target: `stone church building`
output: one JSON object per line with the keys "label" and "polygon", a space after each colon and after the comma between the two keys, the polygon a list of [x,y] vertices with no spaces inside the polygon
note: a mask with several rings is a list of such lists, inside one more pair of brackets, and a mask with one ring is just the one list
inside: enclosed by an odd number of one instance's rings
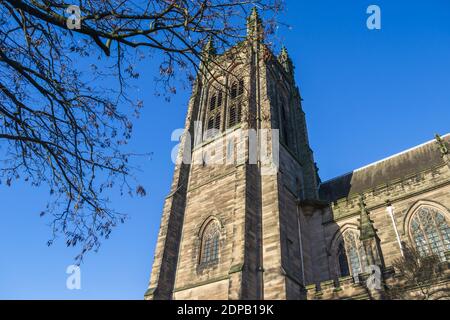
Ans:
{"label": "stone church building", "polygon": [[[255,9],[247,20],[247,38],[222,54],[217,54],[211,41],[203,48],[204,61],[188,104],[185,134],[181,137],[171,190],[165,200],[149,286],[145,294],[147,299],[385,299],[385,286],[369,286],[367,279],[377,277],[383,284],[401,282],[392,263],[405,255],[406,246],[411,246],[424,255],[433,253],[439,257],[443,266],[448,266],[450,247],[450,134],[440,137],[413,148],[325,182],[320,181],[309,142],[301,95],[294,79],[294,67],[285,48],[276,57],[264,43],[262,23]],[[444,279],[437,285],[449,288],[450,280],[448,270],[444,270]],[[418,288],[410,287],[411,297]]]}

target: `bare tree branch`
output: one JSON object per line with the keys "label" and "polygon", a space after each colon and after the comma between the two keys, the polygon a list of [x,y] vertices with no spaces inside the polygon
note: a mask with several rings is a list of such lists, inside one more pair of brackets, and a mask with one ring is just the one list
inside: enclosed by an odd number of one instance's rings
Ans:
{"label": "bare tree branch", "polygon": [[[132,129],[131,117],[139,112],[143,102],[131,99],[127,94],[129,86],[140,76],[135,70],[136,62],[159,52],[160,71],[155,80],[166,97],[170,97],[184,77],[192,82],[202,60],[202,50],[209,39],[215,42],[218,50],[224,50],[246,37],[245,20],[253,6],[257,6],[269,20],[267,31],[273,30],[274,18],[281,8],[281,0],[153,0],[149,1],[99,0],[80,0],[69,2],[62,0],[0,0],[0,153],[0,183],[10,186],[15,179],[28,180],[33,186],[48,185],[52,199],[40,215],[50,216],[54,236],[63,235],[70,246],[81,245],[81,253],[77,258],[80,262],[87,251],[98,248],[102,239],[108,237],[114,226],[124,221],[126,216],[115,211],[110,207],[106,190],[117,186],[121,192],[146,194],[144,187],[130,185],[129,181],[132,170],[129,160],[131,155],[124,152],[123,147],[131,137]],[[81,13],[81,29],[69,29],[66,24],[70,14],[65,11],[70,5],[78,5]],[[116,87],[104,89],[101,80],[109,77],[117,80]],[[95,62],[101,59],[100,66]]]}

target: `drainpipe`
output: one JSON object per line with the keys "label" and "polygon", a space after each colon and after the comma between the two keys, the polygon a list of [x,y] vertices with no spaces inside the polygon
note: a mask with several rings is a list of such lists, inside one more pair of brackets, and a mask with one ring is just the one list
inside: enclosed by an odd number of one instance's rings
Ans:
{"label": "drainpipe", "polygon": [[394,215],[394,209],[392,205],[389,200],[386,202],[387,204],[386,210],[391,219],[392,223],[396,236],[397,240],[400,250],[402,257],[404,256],[403,250],[400,238],[397,227],[395,222]]}
{"label": "drainpipe", "polygon": [[300,219],[299,204],[300,200],[297,200],[297,207],[296,205],[297,213],[297,219],[298,229],[299,245],[301,262],[302,272],[302,277],[303,285],[305,285],[305,274],[304,261],[303,254],[302,235]]}

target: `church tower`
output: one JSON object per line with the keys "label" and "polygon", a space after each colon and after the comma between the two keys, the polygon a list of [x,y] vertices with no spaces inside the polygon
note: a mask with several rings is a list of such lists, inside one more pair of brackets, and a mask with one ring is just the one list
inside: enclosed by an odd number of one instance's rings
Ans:
{"label": "church tower", "polygon": [[264,43],[262,22],[255,8],[247,20],[247,38],[222,54],[216,52],[210,40],[203,50],[204,60],[189,101],[184,133],[180,140],[178,156],[170,192],[165,201],[149,286],[145,299],[304,299],[305,272],[304,261],[308,253],[303,249],[302,220],[299,214],[303,205],[314,204],[318,198],[318,179],[312,151],[309,145],[305,117],[301,104],[302,99],[294,80],[294,67],[285,47],[276,57]]}

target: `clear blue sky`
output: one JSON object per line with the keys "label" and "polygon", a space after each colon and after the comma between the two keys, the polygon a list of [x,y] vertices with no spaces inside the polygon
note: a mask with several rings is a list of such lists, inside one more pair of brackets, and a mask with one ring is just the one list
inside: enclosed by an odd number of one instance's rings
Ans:
{"label": "clear blue sky", "polygon": [[[307,115],[310,139],[322,179],[328,179],[431,139],[436,131],[443,134],[450,131],[450,2],[446,0],[414,1],[398,0],[377,0],[325,1],[287,0],[287,12],[282,20],[291,25],[292,29],[280,28],[278,35],[289,51],[296,66],[296,78],[304,99],[304,109]],[[145,198],[115,198],[112,205],[117,209],[129,213],[130,221],[115,230],[98,252],[90,254],[82,267],[81,290],[66,290],[66,267],[72,263],[77,251],[65,247],[62,239],[49,249],[46,244],[51,230],[39,216],[49,194],[44,188],[37,189],[18,183],[9,188],[0,184],[0,208],[2,219],[0,226],[0,298],[61,299],[141,299],[147,287],[164,198],[167,194],[173,173],[170,152],[176,143],[170,141],[171,131],[183,126],[189,90],[179,93],[169,104],[153,95],[153,73],[158,69],[150,60],[140,66],[140,89],[136,94],[144,100],[146,108],[135,124],[134,136],[130,148],[137,152],[153,152],[152,158],[138,159],[142,171],[136,174],[149,193]],[[366,8],[371,4],[380,5],[382,12],[382,31],[369,31],[366,27]]]}

